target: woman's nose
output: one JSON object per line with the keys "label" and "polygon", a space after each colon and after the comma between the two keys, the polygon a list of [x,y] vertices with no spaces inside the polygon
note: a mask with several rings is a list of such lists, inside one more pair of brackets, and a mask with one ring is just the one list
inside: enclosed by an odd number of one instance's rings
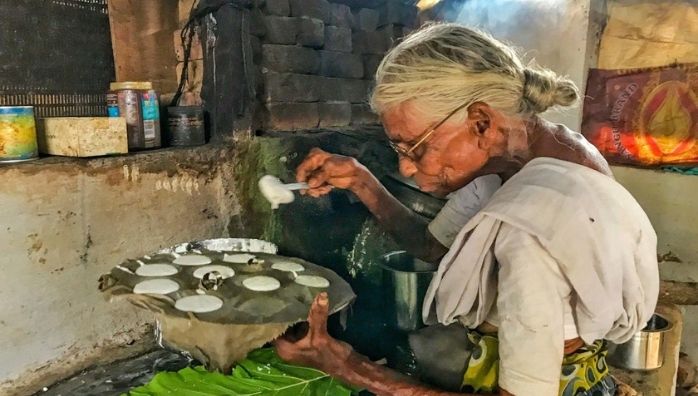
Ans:
{"label": "woman's nose", "polygon": [[404,156],[400,156],[399,161],[399,170],[401,174],[406,177],[411,177],[417,172],[417,168],[414,162],[410,159]]}

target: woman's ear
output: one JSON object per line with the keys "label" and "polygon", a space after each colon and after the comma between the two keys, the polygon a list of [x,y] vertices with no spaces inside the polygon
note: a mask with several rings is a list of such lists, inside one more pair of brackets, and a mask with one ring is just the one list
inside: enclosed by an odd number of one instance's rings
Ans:
{"label": "woman's ear", "polygon": [[496,131],[493,120],[495,119],[496,115],[493,109],[488,105],[482,102],[476,102],[468,107],[468,119],[469,127],[476,137],[479,149],[487,150],[496,142]]}
{"label": "woman's ear", "polygon": [[468,107],[467,111],[468,113],[468,120],[471,122],[475,132],[479,135],[482,135],[489,129],[490,125],[489,106],[481,102],[476,102]]}

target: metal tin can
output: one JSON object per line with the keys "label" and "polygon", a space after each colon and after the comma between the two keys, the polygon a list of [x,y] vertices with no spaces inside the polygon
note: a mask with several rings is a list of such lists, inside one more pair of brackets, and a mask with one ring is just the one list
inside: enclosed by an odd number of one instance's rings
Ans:
{"label": "metal tin can", "polygon": [[38,150],[36,126],[33,106],[8,106],[6,107],[0,107],[0,163],[7,163],[27,161],[38,158]]}
{"label": "metal tin can", "polygon": [[168,107],[168,142],[170,146],[191,146],[202,145],[206,143],[205,128],[204,111],[202,107],[196,106],[182,106],[178,107]]}
{"label": "metal tin can", "polygon": [[107,105],[109,117],[123,117],[127,120],[128,139],[129,149],[145,149],[162,147],[160,124],[159,103],[158,95],[152,88],[152,82],[117,82],[110,85],[111,90],[107,96]]}

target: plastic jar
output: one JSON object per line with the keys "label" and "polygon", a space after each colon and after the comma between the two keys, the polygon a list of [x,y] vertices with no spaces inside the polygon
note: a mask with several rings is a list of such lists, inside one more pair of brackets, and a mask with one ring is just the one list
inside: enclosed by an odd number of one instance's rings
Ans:
{"label": "plastic jar", "polygon": [[162,144],[158,95],[153,89],[152,82],[115,82],[110,84],[110,91],[107,97],[108,113],[110,117],[124,117],[127,122],[128,145],[130,149],[140,149],[159,148]]}

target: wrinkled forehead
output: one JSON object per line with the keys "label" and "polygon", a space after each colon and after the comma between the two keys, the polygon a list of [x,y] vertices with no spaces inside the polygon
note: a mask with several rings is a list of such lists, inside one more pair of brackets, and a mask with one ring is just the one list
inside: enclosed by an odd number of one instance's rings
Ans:
{"label": "wrinkled forehead", "polygon": [[406,102],[400,105],[392,107],[384,112],[381,116],[381,119],[387,136],[391,141],[408,143],[416,141],[430,125],[421,112],[416,109],[413,103]]}

